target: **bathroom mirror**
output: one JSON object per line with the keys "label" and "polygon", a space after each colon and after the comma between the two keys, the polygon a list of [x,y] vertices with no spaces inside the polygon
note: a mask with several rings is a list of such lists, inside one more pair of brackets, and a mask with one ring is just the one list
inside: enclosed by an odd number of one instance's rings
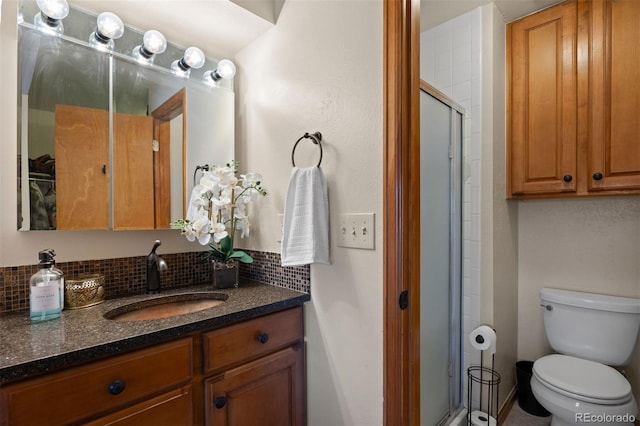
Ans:
{"label": "bathroom mirror", "polygon": [[[234,158],[234,93],[229,87],[209,87],[196,78],[180,78],[161,65],[141,65],[126,53],[98,51],[85,42],[66,35],[74,29],[73,23],[79,20],[83,32],[92,26],[84,21],[94,18],[72,9],[63,37],[45,34],[26,21],[19,25],[18,85],[19,89],[18,146],[18,230],[106,230],[167,229],[172,221],[184,217],[188,198],[194,183],[194,172],[199,165],[227,163]],[[121,50],[130,52],[142,35],[128,29],[129,39]],[[172,46],[170,54],[179,58],[184,50]],[[32,16],[33,9],[24,16]]]}

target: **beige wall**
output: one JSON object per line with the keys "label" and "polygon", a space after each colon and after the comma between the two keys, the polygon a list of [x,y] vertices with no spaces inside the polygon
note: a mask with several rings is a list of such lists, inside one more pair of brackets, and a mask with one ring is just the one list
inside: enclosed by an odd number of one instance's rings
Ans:
{"label": "beige wall", "polygon": [[500,406],[515,388],[515,363],[517,359],[517,324],[515,320],[518,316],[517,235],[518,214],[515,202],[505,200],[505,28],[504,21],[496,6],[492,3],[482,8],[483,16],[483,80],[481,178],[481,197],[482,211],[481,234],[481,321],[492,324],[498,337],[498,341],[495,361],[497,370],[501,375]]}
{"label": "beige wall", "polygon": [[[258,232],[245,242],[247,248],[280,252],[278,213],[282,213],[291,167],[291,150],[296,140],[306,132],[322,131],[324,154],[322,165],[329,189],[331,230],[331,265],[311,265],[311,302],[305,304],[306,346],[307,350],[308,420],[309,425],[382,425],[383,391],[382,376],[382,255],[383,249],[381,220],[382,200],[382,1],[287,1],[282,10],[277,25],[239,53],[235,59],[239,69],[237,80],[237,156],[243,170],[260,172],[269,194],[261,204],[256,226]],[[374,251],[336,247],[336,213],[375,212],[376,247]],[[311,166],[317,164],[318,150],[309,140],[300,143],[296,156],[297,166]]]}
{"label": "beige wall", "polygon": [[[606,197],[597,199],[547,200],[520,201],[518,205],[519,251],[518,276],[519,287],[518,302],[518,355],[520,359],[534,360],[550,352],[543,326],[538,296],[539,288],[549,287],[640,298],[640,197]],[[636,347],[635,356],[627,370],[636,398],[640,397],[640,343]]]}

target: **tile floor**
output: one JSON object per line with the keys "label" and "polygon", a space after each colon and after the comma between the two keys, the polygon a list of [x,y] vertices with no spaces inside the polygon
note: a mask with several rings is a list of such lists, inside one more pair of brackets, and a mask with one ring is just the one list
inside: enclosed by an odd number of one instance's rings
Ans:
{"label": "tile floor", "polygon": [[506,419],[501,426],[547,426],[551,424],[551,416],[545,417],[539,417],[529,414],[520,408],[516,400],[511,409]]}

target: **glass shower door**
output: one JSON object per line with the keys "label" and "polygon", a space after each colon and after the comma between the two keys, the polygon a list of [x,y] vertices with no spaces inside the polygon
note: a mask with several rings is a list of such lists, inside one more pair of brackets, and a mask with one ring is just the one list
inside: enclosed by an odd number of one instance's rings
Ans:
{"label": "glass shower door", "polygon": [[461,276],[460,250],[461,244],[461,200],[462,114],[424,91],[421,91],[420,100],[421,131],[420,160],[420,251],[421,264],[420,271],[420,408],[421,425],[434,426],[442,423],[461,405],[461,374],[460,370],[461,322],[460,306]]}

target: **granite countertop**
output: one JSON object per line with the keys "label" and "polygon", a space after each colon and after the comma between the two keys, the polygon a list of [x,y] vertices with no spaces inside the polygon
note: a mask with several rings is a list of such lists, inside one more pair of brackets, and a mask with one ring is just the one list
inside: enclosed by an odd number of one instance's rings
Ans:
{"label": "granite countertop", "polygon": [[[31,323],[28,312],[13,313],[0,316],[0,384],[8,381],[54,370],[116,354],[120,352],[174,339],[195,331],[222,326],[302,304],[310,299],[309,294],[255,282],[244,282],[237,288],[215,290],[209,285],[192,286],[168,290],[156,295],[140,295],[108,300],[95,306],[72,310],[63,310],[61,318],[38,323]],[[222,293],[229,297],[220,305],[197,312],[161,319],[137,321],[120,321],[105,319],[102,315],[111,310],[135,302],[163,296],[204,291]]]}

